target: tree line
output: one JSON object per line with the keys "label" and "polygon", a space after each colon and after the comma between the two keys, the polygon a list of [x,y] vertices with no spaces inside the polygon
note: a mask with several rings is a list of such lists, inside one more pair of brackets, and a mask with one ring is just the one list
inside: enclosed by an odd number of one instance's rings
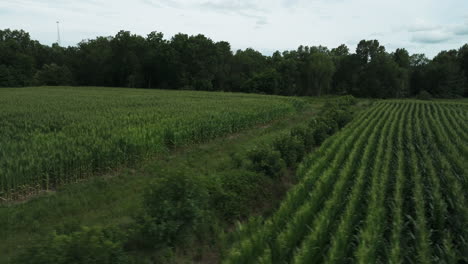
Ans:
{"label": "tree line", "polygon": [[224,41],[216,42],[201,34],[197,35],[177,34],[167,40],[161,32],[152,32],[144,37],[125,31],[120,31],[114,36],[97,38],[83,41],[74,46],[62,47],[57,44],[48,46],[31,39],[29,34],[22,30],[0,30],[0,87],[18,87],[36,85],[67,85],[199,90],[257,93],[285,95],[318,96],[329,94],[349,94],[361,97],[386,98],[399,98],[415,96],[423,92],[438,97],[455,97],[468,96],[468,43],[457,50],[442,51],[431,60],[423,54],[411,54],[402,48],[390,53],[376,40],[361,40],[353,54],[345,44],[331,49],[323,46],[301,46],[296,50],[275,52],[270,57],[250,48],[233,52],[229,43]]}

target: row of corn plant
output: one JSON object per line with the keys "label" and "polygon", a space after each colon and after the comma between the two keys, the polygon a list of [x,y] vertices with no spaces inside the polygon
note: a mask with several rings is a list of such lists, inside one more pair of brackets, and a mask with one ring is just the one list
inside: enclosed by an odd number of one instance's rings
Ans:
{"label": "row of corn plant", "polygon": [[[396,119],[391,122],[390,134],[384,137],[386,142],[380,142],[378,149],[377,161],[373,170],[372,177],[372,182],[370,191],[367,197],[371,198],[366,213],[367,213],[361,230],[358,237],[358,246],[355,253],[357,262],[362,263],[376,263],[378,258],[378,252],[382,245],[385,224],[386,214],[385,200],[386,190],[389,184],[391,162],[398,132],[401,128],[404,119],[403,115],[406,113],[407,105],[402,105],[398,111],[398,115]],[[382,165],[378,167],[380,160]]]}
{"label": "row of corn plant", "polygon": [[[303,240],[300,247],[294,256],[292,262],[297,264],[304,263],[320,263],[323,257],[322,252],[329,238],[329,230],[334,227],[335,221],[344,205],[345,205],[347,193],[346,190],[349,179],[357,174],[357,182],[364,177],[365,172],[354,171],[360,168],[366,169],[370,159],[377,144],[378,137],[387,119],[393,111],[391,108],[384,117],[379,119],[377,123],[373,125],[369,125],[368,133],[363,133],[364,136],[354,143],[357,147],[355,152],[349,157],[350,163],[342,168],[342,172],[338,181],[333,188],[331,198],[326,201],[321,211],[315,217],[310,227],[310,232]],[[362,160],[359,162],[359,157]]]}
{"label": "row of corn plant", "polygon": [[[446,218],[449,217],[448,212],[448,207],[441,184],[441,175],[438,173],[434,163],[436,162],[434,153],[438,151],[434,146],[433,142],[436,142],[432,135],[431,130],[428,124],[428,118],[426,113],[421,119],[416,120],[416,126],[417,144],[421,146],[420,150],[423,162],[422,165],[427,170],[423,171],[423,176],[429,178],[430,186],[428,193],[429,198],[428,200],[430,213],[429,213],[432,231],[431,238],[434,244],[434,261],[438,262],[453,263],[457,263],[458,258],[457,253],[453,247],[453,239],[452,231],[447,224]],[[422,110],[424,114],[428,110],[426,104]]]}
{"label": "row of corn plant", "polygon": [[467,174],[468,165],[460,157],[468,157],[468,150],[465,144],[460,139],[452,127],[448,126],[443,120],[445,119],[444,112],[440,108],[435,106],[430,106],[433,111],[429,112],[434,115],[433,119],[435,122],[435,129],[437,133],[438,137],[441,137],[445,143],[441,147],[446,155],[447,155],[451,164],[452,169],[459,180],[460,184],[465,186],[466,180],[463,176]]}
{"label": "row of corn plant", "polygon": [[[258,261],[258,258],[263,255],[270,242],[284,227],[289,221],[294,212],[307,200],[310,195],[315,195],[321,199],[328,194],[323,188],[329,184],[330,178],[336,173],[346,156],[351,150],[348,142],[352,142],[366,129],[367,125],[372,124],[371,120],[375,121],[382,117],[385,113],[384,109],[389,108],[389,105],[379,105],[374,108],[369,110],[360,118],[361,122],[355,122],[356,126],[349,127],[343,132],[331,137],[326,141],[333,141],[332,145],[325,148],[322,146],[314,155],[321,156],[310,168],[299,184],[294,187],[287,195],[277,212],[273,215],[271,219],[267,220],[258,231],[243,238],[231,248],[223,263],[250,263]],[[324,177],[319,178],[323,171]]]}
{"label": "row of corn plant", "polygon": [[257,230],[248,225],[250,232],[244,234],[228,253],[223,263],[346,263],[350,262],[369,263],[462,263],[468,261],[468,196],[465,191],[467,186],[466,124],[462,122],[467,116],[466,106],[458,104],[404,101],[381,102],[351,123],[342,131],[329,139],[324,144],[328,149],[320,149],[304,161],[299,170],[299,184],[290,191],[277,211],[267,221],[256,221]]}
{"label": "row of corn plant", "polygon": [[[333,155],[337,150],[340,145],[347,140],[346,136],[349,136],[350,132],[360,125],[361,127],[363,121],[374,116],[365,111],[358,116],[354,119],[355,121],[350,124],[346,126],[348,132],[338,133],[333,135],[323,143],[314,155],[310,155],[305,158],[298,167],[296,174],[298,179],[303,178],[306,174],[310,172],[310,167],[313,165],[318,163],[318,160],[325,156]],[[372,113],[376,114],[389,105],[383,104],[378,104],[372,109]]]}
{"label": "row of corn plant", "polygon": [[[382,197],[385,193],[386,181],[387,174],[383,173],[389,167],[391,156],[391,152],[386,150],[392,147],[392,142],[397,122],[402,112],[401,108],[399,105],[391,114],[380,133],[378,142],[374,150],[373,162],[372,158],[364,159],[370,161],[361,163],[358,172],[358,181],[352,190],[346,209],[341,218],[340,223],[333,237],[330,248],[324,263],[338,263],[347,258],[352,248],[352,238],[355,237],[355,232],[359,227],[359,223],[366,210],[366,196],[361,194],[366,193],[363,189],[367,186],[370,199],[368,212],[379,213],[381,208],[374,205],[377,203],[379,193]],[[367,221],[367,225],[380,224],[379,222],[370,223]],[[365,240],[359,240],[359,245],[365,244]],[[376,240],[372,242],[376,245]],[[371,182],[369,187],[367,183]],[[365,168],[369,168],[367,172]]]}
{"label": "row of corn plant", "polygon": [[447,108],[442,107],[439,105],[435,105],[436,112],[443,127],[446,128],[451,128],[447,130],[447,134],[450,139],[451,139],[462,155],[468,156],[468,146],[463,142],[466,142],[466,137],[463,135],[467,132],[459,129],[458,126],[454,126],[452,122],[448,121],[453,118],[449,117],[451,116],[447,116],[446,109]]}
{"label": "row of corn plant", "polygon": [[420,158],[416,150],[421,147],[416,142],[414,132],[416,129],[416,121],[422,117],[420,109],[422,104],[413,104],[414,109],[410,119],[410,125],[407,130],[408,135],[409,157],[407,160],[410,171],[411,179],[414,185],[412,201],[413,201],[413,207],[415,211],[414,227],[415,235],[415,246],[417,254],[417,263],[431,263],[431,248],[430,235],[427,223],[425,205],[426,200],[424,194],[424,185],[422,175],[422,169],[419,162]]}
{"label": "row of corn plant", "polygon": [[[327,200],[327,193],[333,194],[329,191],[336,187],[336,182],[346,178],[355,168],[356,160],[359,155],[359,151],[362,151],[357,143],[351,150],[348,155],[348,160],[341,162],[345,164],[343,169],[337,163],[335,167],[330,166],[330,170],[325,171],[320,177],[315,189],[310,190],[309,197],[306,198],[305,202],[290,218],[284,229],[277,236],[276,240],[274,240],[274,246],[275,248],[273,258],[279,261],[289,258],[294,249],[302,239],[308,229],[308,225],[313,219],[320,209],[322,204]],[[358,139],[357,142],[362,142],[365,137],[370,131],[373,126],[367,126]],[[332,168],[341,168],[337,173]],[[342,154],[346,152],[338,152]]]}
{"label": "row of corn plant", "polygon": [[458,132],[459,130],[459,134],[462,139],[466,141],[468,140],[468,126],[467,121],[468,123],[468,118],[463,116],[463,112],[460,112],[453,108],[444,107],[443,109],[450,121],[452,127],[455,127]]}
{"label": "row of corn plant", "polygon": [[456,172],[459,172],[454,166],[455,163],[466,162],[466,157],[459,155],[456,148],[451,140],[447,135],[446,131],[440,122],[438,116],[429,110],[429,120],[431,129],[438,148],[434,148],[435,159],[437,160],[437,169],[438,169],[444,184],[445,193],[447,194],[447,200],[448,210],[452,213],[451,217],[447,219],[450,223],[451,227],[454,231],[454,237],[456,234],[456,237],[452,239],[457,242],[455,246],[461,253],[460,254],[464,261],[468,261],[468,209],[466,205],[468,201],[466,193],[463,188],[463,183],[466,179],[466,175],[461,175]]}
{"label": "row of corn plant", "polygon": [[[294,248],[294,247],[308,229],[308,222],[311,221],[315,214],[319,209],[321,204],[325,202],[327,198],[327,191],[333,188],[333,183],[330,179],[336,180],[336,176],[340,180],[339,172],[337,172],[340,163],[334,163],[320,176],[318,184],[310,191],[310,195],[306,199],[306,201],[289,220],[283,231],[277,237],[274,244],[275,248],[273,258],[275,260],[280,260],[288,257],[293,251],[289,248]],[[354,145],[352,149],[345,143],[343,143],[343,147],[348,146],[349,152],[339,150],[337,156],[353,156],[357,147]],[[361,132],[365,133],[366,129]]]}

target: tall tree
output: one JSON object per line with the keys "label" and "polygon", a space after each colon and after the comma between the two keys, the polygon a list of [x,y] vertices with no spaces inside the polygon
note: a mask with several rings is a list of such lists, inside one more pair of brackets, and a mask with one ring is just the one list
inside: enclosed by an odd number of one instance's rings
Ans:
{"label": "tall tree", "polygon": [[441,51],[428,65],[428,71],[426,77],[429,81],[428,91],[432,94],[441,97],[458,97],[464,95],[466,87],[466,77],[459,62],[457,50]]}
{"label": "tall tree", "polygon": [[228,42],[215,42],[203,35],[177,34],[167,40],[161,32],[151,32],[145,38],[126,31],[120,31],[115,36],[103,37],[82,41],[78,45],[66,48],[55,44],[47,46],[31,39],[28,33],[21,30],[0,30],[0,87],[11,87],[35,84],[61,85],[67,84],[148,88],[214,90],[290,95],[352,94],[357,96],[386,98],[414,96],[424,90],[438,97],[449,97],[468,96],[468,43],[457,50],[442,51],[432,61],[420,54],[410,55],[406,49],[397,49],[390,55],[377,40],[363,40],[358,43],[355,53],[351,53],[346,45],[341,45],[330,50],[323,46],[300,46],[295,50],[274,53],[270,57],[250,48],[233,53]]}
{"label": "tall tree", "polygon": [[458,58],[460,65],[462,71],[464,72],[465,80],[467,83],[465,83],[465,87],[464,96],[468,96],[468,54],[468,44],[465,44],[459,49],[458,54]]}
{"label": "tall tree", "polygon": [[356,49],[356,55],[360,58],[362,63],[364,64],[368,63],[378,55],[385,53],[385,47],[380,45],[378,41],[379,40],[361,40],[358,45]]}

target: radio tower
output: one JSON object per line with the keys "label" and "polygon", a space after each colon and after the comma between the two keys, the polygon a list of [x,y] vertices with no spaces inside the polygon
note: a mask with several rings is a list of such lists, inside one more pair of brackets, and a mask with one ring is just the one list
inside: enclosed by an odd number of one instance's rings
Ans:
{"label": "radio tower", "polygon": [[57,43],[60,47],[61,44],[60,33],[59,25],[59,21],[56,22],[57,26]]}

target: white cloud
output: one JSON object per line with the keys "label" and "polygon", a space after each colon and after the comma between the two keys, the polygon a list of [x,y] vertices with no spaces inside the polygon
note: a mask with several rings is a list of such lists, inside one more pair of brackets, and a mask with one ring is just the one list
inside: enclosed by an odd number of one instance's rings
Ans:
{"label": "white cloud", "polygon": [[417,32],[417,33],[413,35],[412,40],[415,42],[431,44],[438,43],[446,42],[452,38],[452,34],[448,33],[450,32],[445,32],[436,30],[434,31],[425,31]]}
{"label": "white cloud", "polygon": [[453,30],[454,33],[459,36],[468,36],[468,18],[467,21],[465,23],[455,26]]}
{"label": "white cloud", "polygon": [[424,20],[418,19],[418,20],[408,27],[408,31],[411,32],[421,32],[435,30],[439,27],[437,26]]}

